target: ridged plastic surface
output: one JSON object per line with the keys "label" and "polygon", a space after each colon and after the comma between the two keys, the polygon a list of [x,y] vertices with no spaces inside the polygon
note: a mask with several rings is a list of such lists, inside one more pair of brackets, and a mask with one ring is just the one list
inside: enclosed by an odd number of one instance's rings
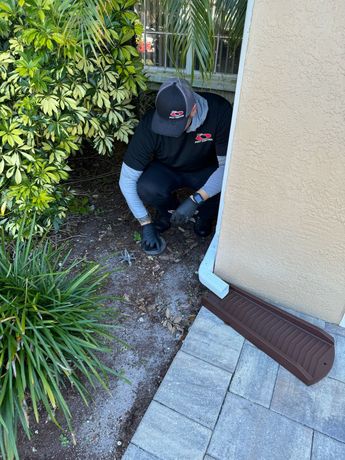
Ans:
{"label": "ridged plastic surface", "polygon": [[321,329],[235,287],[231,287],[230,293],[222,300],[210,292],[203,299],[203,305],[209,309],[251,342],[266,353],[308,385],[314,384],[327,375],[333,365],[334,357],[334,341],[332,337]]}

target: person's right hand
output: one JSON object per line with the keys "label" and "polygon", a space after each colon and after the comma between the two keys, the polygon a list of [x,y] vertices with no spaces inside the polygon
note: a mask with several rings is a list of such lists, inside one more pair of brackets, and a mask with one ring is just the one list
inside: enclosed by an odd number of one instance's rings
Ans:
{"label": "person's right hand", "polygon": [[142,235],[141,246],[143,251],[151,255],[156,255],[161,253],[165,249],[165,245],[163,248],[162,238],[160,236],[153,223],[149,223],[142,226]]}

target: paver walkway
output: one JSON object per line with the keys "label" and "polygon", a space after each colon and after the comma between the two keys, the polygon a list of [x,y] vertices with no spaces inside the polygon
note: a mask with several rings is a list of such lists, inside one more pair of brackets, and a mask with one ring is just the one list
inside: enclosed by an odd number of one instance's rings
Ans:
{"label": "paver walkway", "polygon": [[336,341],[336,356],[334,365],[329,375],[317,384],[308,387],[203,307],[200,311],[180,350],[176,356],[134,435],[130,444],[122,459],[127,460],[286,460],[345,460],[345,329],[305,315],[297,314],[323,328],[334,336]]}

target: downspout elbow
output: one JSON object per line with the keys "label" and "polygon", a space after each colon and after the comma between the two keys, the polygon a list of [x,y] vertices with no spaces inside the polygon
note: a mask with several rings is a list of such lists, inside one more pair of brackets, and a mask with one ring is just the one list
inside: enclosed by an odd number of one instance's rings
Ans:
{"label": "downspout elbow", "polygon": [[228,284],[213,272],[214,268],[216,252],[218,241],[218,235],[215,235],[212,240],[210,245],[205,255],[203,260],[200,265],[198,273],[200,282],[208,288],[212,292],[222,299],[228,294],[229,290],[229,284]]}

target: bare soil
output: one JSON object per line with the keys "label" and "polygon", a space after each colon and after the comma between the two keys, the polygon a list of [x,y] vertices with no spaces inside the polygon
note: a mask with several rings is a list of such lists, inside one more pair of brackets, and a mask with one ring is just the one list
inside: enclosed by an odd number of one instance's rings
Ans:
{"label": "bare soil", "polygon": [[[76,213],[72,214],[56,237],[71,242],[74,256],[96,261],[111,272],[104,293],[113,296],[112,307],[121,311],[116,335],[130,345],[129,350],[114,341],[112,353],[101,357],[114,370],[123,369],[131,383],[110,376],[108,392],[100,387],[92,389],[89,407],[85,405],[73,389],[66,387],[65,393],[73,414],[74,432],[62,431],[43,415],[39,426],[32,425],[32,438],[30,442],[20,431],[19,436],[20,459],[120,460],[151,400],[181,344],[200,307],[200,298],[204,290],[198,279],[197,270],[212,237],[201,239],[194,235],[191,223],[184,229],[174,228],[163,234],[168,244],[165,254],[151,258],[141,251],[138,236],[139,226],[129,211],[118,187],[118,180],[124,147],[120,144],[114,158],[101,158],[91,152],[73,160],[73,175],[70,180],[72,187],[84,200]],[[61,419],[62,426],[66,429],[66,424]]]}

